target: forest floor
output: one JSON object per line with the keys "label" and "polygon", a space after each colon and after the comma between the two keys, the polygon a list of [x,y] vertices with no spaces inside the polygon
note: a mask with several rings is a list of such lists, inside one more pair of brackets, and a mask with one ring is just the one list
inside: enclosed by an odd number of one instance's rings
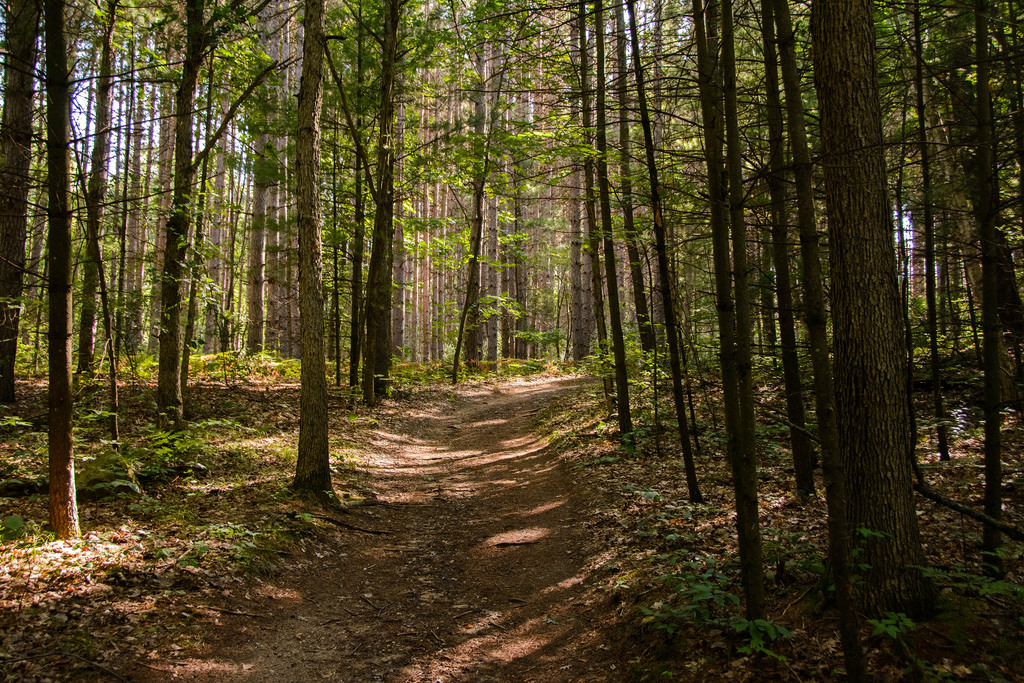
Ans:
{"label": "forest floor", "polygon": [[[153,388],[145,382],[125,385],[121,446],[140,482],[102,482],[80,491],[83,539],[55,542],[45,532],[46,499],[32,488],[45,472],[45,384],[19,383],[20,401],[0,414],[0,680],[481,681],[844,680],[834,612],[823,598],[824,502],[794,496],[784,427],[767,422],[759,425],[761,518],[771,621],[752,626],[741,618],[730,476],[715,419],[713,393],[704,393],[698,465],[705,504],[688,503],[675,433],[657,427],[660,417],[638,409],[636,442],[622,446],[593,379],[553,374],[471,381],[456,387],[396,375],[396,395],[372,410],[351,403],[346,392],[330,393],[331,462],[339,504],[323,507],[295,498],[288,487],[294,466],[299,407],[293,369],[283,366],[249,378],[207,376],[190,387],[190,429],[174,436],[149,424]],[[1021,544],[1008,544],[1005,581],[979,578],[978,525],[928,500],[917,500],[929,569],[943,596],[933,619],[917,622],[902,614],[862,622],[872,679],[1001,681],[1024,679],[1024,599]],[[953,397],[953,461],[939,464],[928,452],[927,426],[923,427],[922,463],[932,487],[944,494],[978,508],[982,489],[981,442],[972,392]],[[106,452],[102,386],[79,391],[76,451],[84,464]],[[1023,432],[1012,414],[1005,433],[1006,522],[1024,524]],[[764,410],[779,406],[782,398],[767,391],[759,399]],[[650,400],[638,383],[637,405]]]}
{"label": "forest floor", "polygon": [[274,681],[309,680],[356,681],[487,681],[618,680],[616,658],[608,646],[617,619],[608,619],[609,601],[595,580],[606,557],[579,527],[586,516],[585,494],[574,492],[565,468],[537,429],[537,413],[565,398],[580,380],[550,378],[436,392],[381,409],[361,463],[373,496],[339,520],[344,526],[301,564],[220,604],[199,647],[181,656],[151,661],[131,672],[133,678]]}

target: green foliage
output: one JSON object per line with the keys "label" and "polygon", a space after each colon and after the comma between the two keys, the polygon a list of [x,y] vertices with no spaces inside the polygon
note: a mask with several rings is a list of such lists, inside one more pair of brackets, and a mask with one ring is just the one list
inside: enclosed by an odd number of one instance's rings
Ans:
{"label": "green foliage", "polygon": [[3,517],[0,521],[0,540],[7,541],[19,538],[25,533],[25,522],[22,517],[15,515]]}
{"label": "green foliage", "polygon": [[681,604],[674,606],[667,603],[655,603],[651,608],[641,607],[641,613],[645,615],[642,623],[653,623],[655,627],[672,634],[689,624],[700,627],[712,623],[725,623],[729,606],[736,607],[740,602],[739,598],[729,590],[731,582],[729,578],[719,570],[717,560],[711,555],[692,554],[685,551],[656,557],[677,569],[670,574],[660,577],[659,581],[667,585]]}
{"label": "green foliage", "polygon": [[142,446],[125,449],[125,458],[135,466],[140,477],[144,479],[166,479],[176,474],[183,468],[198,467],[196,459],[202,450],[200,441],[195,433],[190,431],[171,431],[154,429],[148,436]]}
{"label": "green foliage", "polygon": [[648,489],[630,484],[625,487],[627,491],[633,492],[645,501],[655,502],[664,500],[664,497],[657,491],[653,489]]}
{"label": "green foliage", "polygon": [[768,643],[773,642],[782,637],[788,638],[793,635],[788,629],[769,620],[763,619],[749,620],[745,618],[739,618],[732,623],[732,627],[736,632],[745,635],[746,643],[737,649],[741,654],[752,654],[756,653],[765,654],[781,661],[785,661],[785,657],[774,652],[767,647]]}
{"label": "green foliage", "polygon": [[256,382],[269,382],[285,380],[297,381],[300,376],[300,364],[297,359],[283,358],[278,354],[270,352],[251,354],[241,351],[193,356],[190,360],[190,371],[193,377],[206,377],[213,379]]}
{"label": "green foliage", "polygon": [[887,612],[883,618],[877,619],[868,619],[867,623],[872,626],[872,636],[883,635],[895,641],[903,639],[907,634],[916,628],[916,623],[904,613]]}
{"label": "green foliage", "polygon": [[710,555],[684,551],[660,555],[655,558],[674,567],[674,572],[657,579],[668,585],[673,594],[669,601],[655,603],[650,607],[641,607],[642,622],[671,635],[692,627],[716,626],[731,629],[743,637],[743,643],[736,649],[743,654],[764,654],[782,660],[786,659],[770,649],[769,644],[781,638],[789,638],[792,634],[788,629],[769,620],[763,619],[749,620],[735,615],[734,610],[740,606],[740,599],[732,590],[732,581],[721,570],[716,559]]}

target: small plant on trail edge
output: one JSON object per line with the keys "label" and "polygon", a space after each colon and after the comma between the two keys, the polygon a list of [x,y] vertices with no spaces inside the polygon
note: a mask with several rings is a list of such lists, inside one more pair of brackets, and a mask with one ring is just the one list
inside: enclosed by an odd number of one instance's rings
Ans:
{"label": "small plant on trail edge", "polygon": [[653,623],[655,627],[672,634],[680,630],[683,624],[702,626],[712,623],[723,624],[728,606],[739,606],[739,597],[727,590],[730,582],[727,576],[717,569],[717,560],[713,556],[696,554],[687,559],[688,552],[678,553],[660,555],[656,558],[678,567],[677,571],[657,579],[669,586],[672,591],[684,603],[677,607],[662,602],[656,603],[650,608],[642,607],[641,611],[645,616],[641,623]]}
{"label": "small plant on trail edge", "polygon": [[773,651],[766,647],[767,643],[774,641],[781,637],[789,637],[793,634],[784,627],[766,619],[759,619],[749,620],[745,618],[740,618],[733,622],[732,626],[735,631],[746,636],[747,643],[739,647],[738,651],[742,654],[749,654],[760,653],[765,654],[781,661],[785,661],[785,657]]}
{"label": "small plant on trail edge", "polygon": [[717,559],[710,555],[690,554],[688,550],[681,552],[659,555],[654,558],[676,566],[678,570],[658,580],[669,585],[680,604],[676,606],[665,602],[659,602],[649,607],[641,607],[640,611],[644,616],[641,622],[672,635],[690,626],[702,627],[711,625],[731,629],[744,637],[745,642],[738,647],[738,652],[746,655],[760,653],[785,661],[784,657],[770,650],[768,644],[782,637],[791,637],[791,631],[769,620],[762,619],[750,620],[735,616],[732,611],[740,605],[740,598],[731,591],[731,579],[719,569]]}
{"label": "small plant on trail edge", "polygon": [[23,517],[15,515],[5,517],[0,520],[0,541],[6,541],[16,539],[22,536],[25,532],[25,525]]}
{"label": "small plant on trail edge", "polygon": [[884,618],[867,620],[869,625],[873,627],[872,636],[884,635],[894,641],[902,640],[906,634],[912,631],[916,628],[915,622],[904,613],[887,612]]}

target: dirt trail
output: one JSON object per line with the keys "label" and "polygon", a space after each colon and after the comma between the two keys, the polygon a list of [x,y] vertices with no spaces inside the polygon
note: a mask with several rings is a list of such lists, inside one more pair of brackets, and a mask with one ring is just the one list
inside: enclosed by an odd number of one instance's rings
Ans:
{"label": "dirt trail", "polygon": [[[582,528],[586,513],[583,497],[572,491],[569,477],[536,430],[536,413],[577,386],[579,381],[549,378],[461,390],[453,399],[402,407],[382,417],[374,445],[379,478],[372,482],[382,504],[357,508],[343,518],[347,524],[384,534],[340,531],[337,549],[296,571],[288,570],[241,601],[227,606],[196,656],[176,661],[174,679],[270,681],[617,681],[629,678],[610,645],[611,608],[592,577],[604,561]],[[141,679],[162,676],[151,669],[137,671]]]}

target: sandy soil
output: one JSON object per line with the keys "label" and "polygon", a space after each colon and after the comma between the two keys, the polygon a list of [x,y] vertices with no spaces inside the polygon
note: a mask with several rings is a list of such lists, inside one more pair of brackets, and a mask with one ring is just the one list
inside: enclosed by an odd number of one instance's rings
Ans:
{"label": "sandy soil", "polygon": [[587,511],[586,491],[574,490],[569,474],[537,431],[537,414],[553,402],[567,399],[579,380],[544,378],[433,393],[433,401],[404,401],[382,411],[370,462],[379,504],[355,508],[341,520],[351,528],[338,530],[338,544],[329,552],[320,551],[226,604],[211,619],[202,644],[191,656],[143,664],[132,672],[133,681],[178,679],[267,681],[617,681],[630,679],[618,643],[616,609],[599,585],[608,559],[583,529]]}

